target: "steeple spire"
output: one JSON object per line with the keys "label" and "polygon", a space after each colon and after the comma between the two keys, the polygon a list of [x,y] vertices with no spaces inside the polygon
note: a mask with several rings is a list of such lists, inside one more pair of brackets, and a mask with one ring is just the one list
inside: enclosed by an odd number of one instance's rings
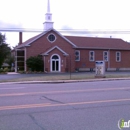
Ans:
{"label": "steeple spire", "polygon": [[48,0],[48,2],[47,13],[50,13],[50,0]]}
{"label": "steeple spire", "polygon": [[49,29],[53,28],[52,15],[50,12],[50,0],[46,1],[48,2],[47,5],[47,13],[45,15],[45,22],[43,23],[44,25],[44,31],[48,30]]}

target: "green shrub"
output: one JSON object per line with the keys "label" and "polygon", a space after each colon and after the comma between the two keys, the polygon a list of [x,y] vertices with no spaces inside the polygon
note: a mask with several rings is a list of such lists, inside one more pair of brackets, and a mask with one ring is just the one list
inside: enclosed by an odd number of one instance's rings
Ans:
{"label": "green shrub", "polygon": [[42,58],[39,56],[33,56],[35,57],[31,57],[26,60],[27,68],[28,66],[29,70],[34,71],[43,71],[43,64],[44,66]]}
{"label": "green shrub", "polygon": [[24,71],[18,71],[18,73],[23,74],[27,73]]}
{"label": "green shrub", "polygon": [[0,68],[0,73],[4,71],[2,70],[4,69]]}
{"label": "green shrub", "polygon": [[8,68],[4,68],[3,71],[4,72],[8,72],[10,70]]}

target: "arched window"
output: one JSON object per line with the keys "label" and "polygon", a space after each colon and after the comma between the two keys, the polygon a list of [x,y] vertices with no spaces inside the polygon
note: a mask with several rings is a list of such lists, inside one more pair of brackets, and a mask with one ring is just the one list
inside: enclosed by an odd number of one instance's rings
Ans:
{"label": "arched window", "polygon": [[55,55],[51,58],[54,59],[56,59],[54,60],[59,59],[57,55]]}

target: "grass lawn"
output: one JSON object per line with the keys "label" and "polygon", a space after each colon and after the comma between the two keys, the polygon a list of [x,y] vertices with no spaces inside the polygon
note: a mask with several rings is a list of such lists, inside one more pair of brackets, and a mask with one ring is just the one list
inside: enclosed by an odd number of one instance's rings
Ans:
{"label": "grass lawn", "polygon": [[[57,74],[59,75],[55,74],[57,75],[46,74],[42,75],[40,74],[39,76],[35,76],[35,74],[33,77],[33,73],[31,77],[27,77],[12,79],[4,80],[0,81],[1,82],[13,82],[28,81],[47,81],[52,80],[50,81],[57,80],[75,80],[90,79],[95,79],[95,73],[72,73],[71,76],[68,72],[67,74]],[[130,73],[106,73],[106,78],[123,78],[128,77],[126,78],[130,77]]]}

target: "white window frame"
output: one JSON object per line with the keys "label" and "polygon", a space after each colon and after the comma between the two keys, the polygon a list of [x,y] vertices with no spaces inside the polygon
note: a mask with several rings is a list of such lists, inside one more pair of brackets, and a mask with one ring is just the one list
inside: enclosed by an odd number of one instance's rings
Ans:
{"label": "white window frame", "polygon": [[[75,50],[75,61],[80,61],[80,52],[79,50]],[[79,57],[77,60],[76,57],[76,52],[78,52],[79,54],[78,58]]]}
{"label": "white window frame", "polygon": [[51,72],[52,72],[56,72],[54,71],[52,69],[52,61],[53,61],[52,57],[56,55],[57,57],[58,55],[58,59],[57,59],[59,63],[59,66],[58,71],[56,71],[57,72],[61,72],[61,57],[57,54],[53,54],[50,58],[50,62],[51,60],[50,64],[50,68]]}
{"label": "white window frame", "polygon": [[[89,61],[96,61],[95,60],[95,52],[93,51],[89,51]],[[93,53],[93,57],[92,55],[93,59],[91,60],[91,53]]]}
{"label": "white window frame", "polygon": [[[108,51],[103,51],[103,60],[106,62],[108,62]],[[105,55],[106,52],[107,55]]]}
{"label": "white window frame", "polygon": [[[121,62],[121,53],[122,52],[118,51],[116,53],[116,62]],[[119,57],[119,61],[118,58],[118,56]],[[119,56],[118,55],[119,53]]]}
{"label": "white window frame", "polygon": [[[47,37],[47,40],[51,43],[55,42],[57,38],[55,34],[51,33],[49,33]],[[49,38],[50,35],[54,35],[55,39],[54,41],[50,41]]]}

